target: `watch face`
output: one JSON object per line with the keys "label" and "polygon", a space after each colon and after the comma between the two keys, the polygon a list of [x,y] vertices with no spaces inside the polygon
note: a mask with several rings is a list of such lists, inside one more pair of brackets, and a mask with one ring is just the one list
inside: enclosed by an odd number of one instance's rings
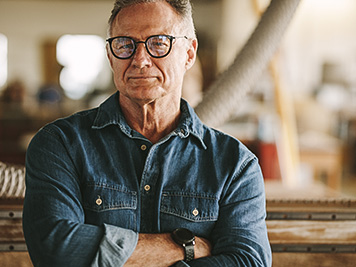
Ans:
{"label": "watch face", "polygon": [[175,230],[174,229],[173,236],[175,237],[175,241],[180,242],[178,243],[185,244],[191,242],[194,240],[194,235],[190,230],[183,228],[179,228]]}

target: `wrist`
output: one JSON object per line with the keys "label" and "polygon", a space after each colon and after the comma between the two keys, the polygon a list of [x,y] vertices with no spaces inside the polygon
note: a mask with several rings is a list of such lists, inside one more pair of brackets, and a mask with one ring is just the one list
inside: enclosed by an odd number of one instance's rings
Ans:
{"label": "wrist", "polygon": [[187,263],[188,262],[194,259],[195,255],[194,249],[195,243],[195,237],[193,233],[189,230],[184,228],[177,228],[171,233],[172,238],[175,242],[176,243],[184,248],[184,255],[185,255],[184,259]]}

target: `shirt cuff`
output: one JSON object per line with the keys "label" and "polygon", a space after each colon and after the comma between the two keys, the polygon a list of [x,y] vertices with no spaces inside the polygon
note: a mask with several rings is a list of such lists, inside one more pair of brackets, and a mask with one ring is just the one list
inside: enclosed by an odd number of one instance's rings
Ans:
{"label": "shirt cuff", "polygon": [[124,265],[135,249],[138,241],[138,233],[131,230],[122,228],[115,226],[104,224],[104,235],[99,245],[99,247],[94,259],[91,265],[91,267],[115,266],[119,267]]}

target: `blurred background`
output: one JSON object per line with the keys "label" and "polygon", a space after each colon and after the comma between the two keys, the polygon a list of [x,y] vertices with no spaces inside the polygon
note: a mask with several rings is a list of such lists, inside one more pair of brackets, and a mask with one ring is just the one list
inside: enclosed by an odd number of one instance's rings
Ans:
{"label": "blurred background", "polygon": [[[272,181],[284,181],[288,178],[292,186],[312,184],[317,181],[346,195],[356,196],[356,0],[302,0],[274,58],[261,76],[256,78],[253,87],[241,103],[236,103],[236,110],[229,120],[218,128],[242,140],[259,158],[265,179]],[[0,161],[16,164],[24,164],[27,145],[37,130],[46,123],[80,110],[97,106],[115,91],[105,49],[107,23],[113,4],[113,0],[0,0]],[[268,5],[270,0],[192,0],[194,7],[194,16],[199,43],[198,60],[193,69],[187,74],[182,94],[193,106],[197,105],[216,78],[229,66],[245,43],[259,21],[261,14]],[[284,125],[287,125],[287,143],[284,133]]]}

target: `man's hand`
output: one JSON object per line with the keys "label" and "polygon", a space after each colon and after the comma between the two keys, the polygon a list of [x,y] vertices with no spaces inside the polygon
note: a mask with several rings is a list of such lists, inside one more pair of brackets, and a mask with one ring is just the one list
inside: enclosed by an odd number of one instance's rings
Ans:
{"label": "man's hand", "polygon": [[[166,233],[164,234],[139,234],[139,239],[135,250],[131,256],[125,264],[125,267],[144,266],[166,267],[172,265],[176,262],[184,259],[184,251],[183,247],[175,243],[171,237],[171,233]],[[195,250],[195,259],[203,257],[211,256],[211,244],[207,239],[196,237]]]}

